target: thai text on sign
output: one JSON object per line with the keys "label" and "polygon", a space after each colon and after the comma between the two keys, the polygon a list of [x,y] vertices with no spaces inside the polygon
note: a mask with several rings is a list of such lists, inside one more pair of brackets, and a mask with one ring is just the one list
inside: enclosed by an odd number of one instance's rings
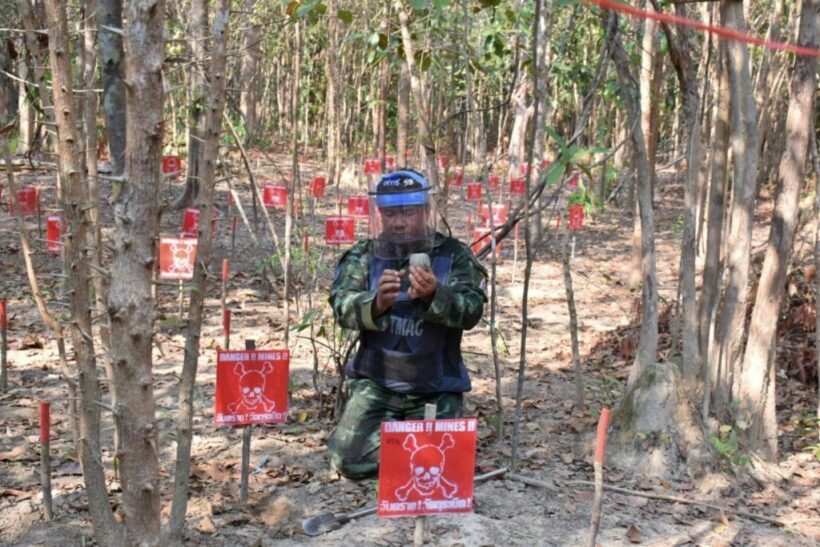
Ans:
{"label": "thai text on sign", "polygon": [[240,425],[285,422],[287,417],[288,403],[289,350],[255,350],[235,351],[225,350],[217,352],[217,367],[214,415],[214,424],[219,425]]}
{"label": "thai text on sign", "polygon": [[465,419],[429,420],[394,422],[382,422],[381,427],[381,441],[379,471],[379,487],[377,513],[379,517],[393,517],[468,512],[472,511],[477,422],[475,418]]}

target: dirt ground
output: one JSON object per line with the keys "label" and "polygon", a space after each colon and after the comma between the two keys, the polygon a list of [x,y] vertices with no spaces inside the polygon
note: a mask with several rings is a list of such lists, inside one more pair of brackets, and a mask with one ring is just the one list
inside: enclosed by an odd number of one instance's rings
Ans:
{"label": "dirt ground", "polygon": [[[592,480],[590,436],[602,406],[614,406],[631,362],[630,338],[637,330],[634,304],[639,295],[628,290],[631,228],[629,219],[611,210],[587,221],[577,234],[572,265],[587,408],[576,409],[565,289],[554,238],[541,246],[533,268],[528,300],[527,370],[520,430],[520,474],[546,482],[550,488],[538,488],[502,478],[475,485],[475,513],[427,518],[427,542],[439,545],[586,545],[592,501],[592,487],[574,482]],[[329,413],[337,380],[327,352],[319,345],[320,384],[325,396],[321,409],[312,378],[314,350],[306,330],[291,333],[291,417],[286,424],[254,427],[248,505],[240,506],[238,494],[242,431],[212,425],[216,348],[222,344],[218,290],[213,290],[203,334],[195,403],[196,411],[187,541],[191,545],[401,545],[412,543],[414,519],[379,519],[370,515],[317,538],[302,534],[301,519],[327,511],[347,512],[375,503],[376,481],[347,481],[329,470],[325,442],[333,426]],[[814,391],[788,374],[782,374],[778,410],[782,429],[780,479],[759,483],[739,464],[707,477],[692,478],[682,469],[669,481],[618,470],[616,462],[606,462],[605,483],[645,493],[679,497],[720,505],[726,510],[606,492],[598,542],[603,545],[812,545],[820,536],[820,465],[808,448],[813,442]],[[93,539],[80,472],[69,437],[65,389],[58,370],[56,348],[32,304],[14,224],[3,205],[0,209],[0,292],[9,302],[9,390],[0,397],[0,543],[12,545],[90,545]],[[513,241],[502,242],[503,261],[497,265],[498,322],[502,333],[501,363],[505,437],[496,439],[495,376],[487,322],[465,334],[463,350],[474,383],[464,414],[479,419],[478,473],[509,465],[520,346],[524,237],[514,262]],[[243,339],[255,339],[259,348],[281,348],[284,325],[280,298],[266,295],[245,226],[238,226],[236,251],[231,252],[230,223],[220,223],[213,266],[216,272],[223,256],[232,258],[228,302],[233,311],[231,347],[240,347]],[[173,422],[184,341],[183,318],[179,317],[176,287],[164,285],[157,289],[162,315],[156,327],[155,382],[163,475],[163,500],[169,504],[175,446]],[[673,181],[662,184],[658,198],[658,271],[662,305],[675,299],[682,191]],[[339,250],[324,246],[319,219],[336,211],[336,196],[321,199],[306,217],[317,250],[318,288],[309,296],[324,317],[313,321],[316,326],[327,319],[326,291]],[[44,521],[41,507],[37,405],[40,400],[52,401],[52,478],[55,520]],[[49,300],[60,301],[59,256],[45,252],[34,218],[28,220],[36,267]],[[467,240],[466,216],[472,208],[458,191],[451,199],[448,214],[455,236]],[[21,173],[19,182],[41,187],[44,208],[54,203],[53,173]],[[113,470],[113,442],[110,415],[104,414],[106,464],[114,505],[120,489]],[[308,283],[300,283],[301,290],[291,323],[298,323],[308,307]],[[162,233],[179,233],[181,212],[164,214]],[[737,509],[781,520],[787,528],[736,516]],[[271,210],[280,239],[284,232],[281,211]],[[180,191],[179,182],[166,188],[167,200]],[[259,158],[260,173],[273,177],[273,171]],[[220,185],[218,202],[226,207],[226,190]],[[348,184],[340,190],[344,196],[360,191]],[[761,223],[756,234],[762,242],[767,228]],[[316,333],[319,344],[329,341],[326,334]],[[668,333],[661,335],[661,347],[668,347]],[[309,168],[301,176],[307,181],[313,173]]]}

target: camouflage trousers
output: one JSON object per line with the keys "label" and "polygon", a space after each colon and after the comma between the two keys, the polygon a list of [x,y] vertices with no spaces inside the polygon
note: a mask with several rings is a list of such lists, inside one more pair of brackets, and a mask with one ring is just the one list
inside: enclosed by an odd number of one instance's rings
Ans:
{"label": "camouflage trousers", "polygon": [[410,419],[423,419],[425,404],[437,404],[437,419],[461,417],[463,394],[450,392],[423,394],[406,394],[393,392],[368,379],[347,379],[350,395],[341,418],[328,443],[332,466],[341,474],[352,479],[358,479],[375,476],[378,469],[380,437],[380,424],[384,421],[400,421]]}

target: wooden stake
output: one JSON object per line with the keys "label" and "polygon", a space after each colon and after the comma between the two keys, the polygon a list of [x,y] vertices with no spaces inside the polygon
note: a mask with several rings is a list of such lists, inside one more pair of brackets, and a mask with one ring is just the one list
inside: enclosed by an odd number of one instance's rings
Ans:
{"label": "wooden stake", "polygon": [[224,348],[229,350],[230,336],[230,310],[227,309],[226,304],[227,283],[229,267],[228,259],[223,259],[222,266],[221,297],[221,303],[223,322]]}
{"label": "wooden stake", "polygon": [[[249,467],[250,451],[252,432],[252,424],[243,426],[242,454],[241,459],[240,499],[240,503],[246,503],[248,496]],[[245,340],[245,350],[256,350],[255,340]]]}
{"label": "wooden stake", "polygon": [[606,444],[606,433],[610,417],[610,410],[607,408],[603,408],[600,415],[598,423],[596,439],[596,446],[594,458],[594,491],[593,508],[590,527],[588,546],[595,547],[598,532],[600,523],[603,486],[602,465],[604,460],[604,456]]}
{"label": "wooden stake", "polygon": [[51,486],[50,434],[50,403],[46,401],[41,401],[39,409],[40,420],[41,462],[40,472],[42,489],[44,513],[46,520],[51,520],[53,517],[53,512]]}
{"label": "wooden stake", "polygon": [[[424,541],[425,521],[427,519],[423,516],[418,516],[415,521],[414,542],[414,547],[419,547],[423,545]],[[437,409],[436,405],[429,403],[425,405],[424,420],[436,420]]]}

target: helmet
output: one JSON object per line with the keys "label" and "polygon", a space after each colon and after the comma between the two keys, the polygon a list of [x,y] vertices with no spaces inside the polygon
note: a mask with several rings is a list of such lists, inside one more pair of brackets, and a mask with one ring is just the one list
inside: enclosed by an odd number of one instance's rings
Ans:
{"label": "helmet", "polygon": [[382,208],[405,206],[422,205],[429,203],[430,183],[423,175],[413,170],[406,169],[385,174],[380,180],[374,193],[377,207]]}
{"label": "helmet", "polygon": [[387,259],[403,259],[415,252],[428,252],[432,248],[435,236],[435,203],[431,196],[432,189],[429,181],[419,172],[409,169],[401,169],[384,175],[371,187],[370,198],[370,237],[375,241],[375,256]]}

